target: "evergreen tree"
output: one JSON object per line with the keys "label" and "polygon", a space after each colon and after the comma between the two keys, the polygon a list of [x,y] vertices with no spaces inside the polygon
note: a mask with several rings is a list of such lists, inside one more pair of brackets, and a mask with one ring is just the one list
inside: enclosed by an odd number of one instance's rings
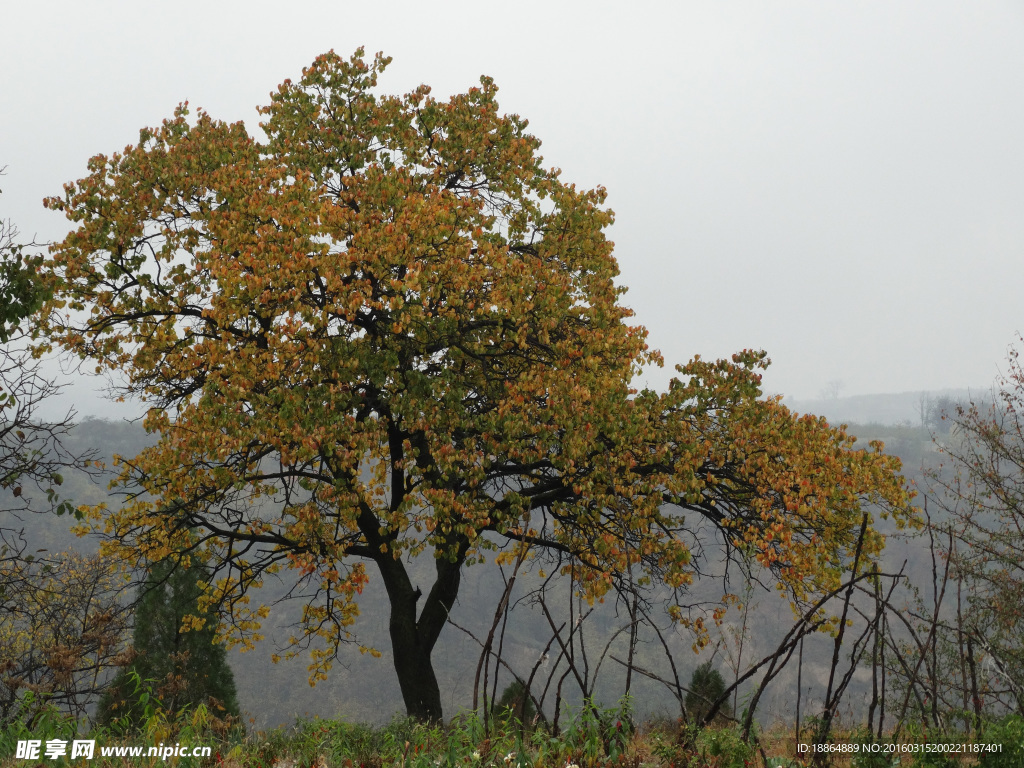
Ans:
{"label": "evergreen tree", "polygon": [[530,724],[533,720],[537,713],[536,708],[523,682],[519,680],[514,680],[504,689],[502,695],[492,710],[495,716],[502,718],[509,718],[514,719],[523,724]]}
{"label": "evergreen tree", "polygon": [[[725,691],[726,687],[724,679],[720,672],[712,668],[712,663],[708,661],[696,668],[693,673],[689,685],[689,690],[685,699],[685,706],[692,721],[698,723],[704,722],[711,708],[712,704],[720,698]],[[724,703],[717,709],[717,713],[728,716],[732,713],[728,703]]]}
{"label": "evergreen tree", "polygon": [[[201,703],[211,706],[216,714],[237,716],[239,712],[233,672],[227,662],[225,647],[214,641],[218,622],[215,613],[198,611],[197,601],[201,593],[200,583],[208,576],[202,565],[181,566],[168,559],[151,566],[146,582],[141,587],[135,619],[133,643],[137,656],[115,679],[100,703],[98,718],[103,725],[118,720],[139,723],[144,711],[141,697],[147,686],[151,686],[159,705],[170,714]],[[183,621],[189,615],[205,620],[201,628],[183,631]]]}

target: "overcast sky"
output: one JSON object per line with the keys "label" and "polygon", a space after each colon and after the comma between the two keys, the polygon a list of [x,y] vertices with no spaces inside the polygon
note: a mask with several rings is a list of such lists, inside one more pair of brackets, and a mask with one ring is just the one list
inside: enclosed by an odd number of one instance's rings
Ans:
{"label": "overcast sky", "polygon": [[[38,2],[5,7],[0,55],[0,166],[6,165],[0,214],[40,241],[59,239],[68,230],[62,216],[43,210],[40,200],[85,174],[87,158],[137,142],[140,127],[157,124],[184,99],[221,119],[254,125],[270,91],[330,47],[347,57],[359,45],[394,56],[380,89],[398,93],[427,82],[439,98],[475,85],[482,73],[496,78],[502,110],[527,117],[547,163],[579,186],[605,185],[617,221],[611,231],[628,303],[671,365],[694,356],[720,357],[748,347],[766,349],[774,362],[765,380],[767,390],[801,398],[816,398],[831,380],[843,382],[842,395],[990,385],[1024,322],[1024,2],[636,2],[322,2]],[[654,371],[645,383],[661,388],[670,374]],[[83,400],[83,413],[107,411]]]}

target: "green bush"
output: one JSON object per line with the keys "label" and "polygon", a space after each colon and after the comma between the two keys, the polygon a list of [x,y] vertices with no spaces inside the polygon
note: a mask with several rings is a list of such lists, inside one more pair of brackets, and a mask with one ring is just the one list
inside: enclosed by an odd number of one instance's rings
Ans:
{"label": "green bush", "polygon": [[[900,756],[892,753],[880,752],[874,752],[863,749],[853,755],[852,762],[853,768],[893,768],[900,764]],[[877,740],[871,731],[860,731],[854,735],[853,740],[862,747],[875,744]]]}
{"label": "green bush", "polygon": [[1024,717],[1017,715],[1011,715],[996,723],[992,723],[987,726],[978,740],[978,744],[993,745],[1000,745],[1000,752],[983,752],[979,754],[978,768],[1024,768]]}
{"label": "green bush", "polygon": [[[743,740],[738,728],[708,728],[701,731],[697,737],[696,742],[697,752],[704,761],[716,768],[744,768],[753,757],[753,751],[750,745]],[[713,757],[713,763],[707,760]]]}
{"label": "green bush", "polygon": [[[961,754],[950,752],[922,752],[910,754],[910,765],[914,768],[962,768]],[[935,744],[962,744],[967,738],[960,734],[940,735],[930,735],[926,738],[917,739],[920,743]]]}
{"label": "green bush", "polygon": [[17,703],[8,723],[0,728],[0,760],[15,756],[18,741],[34,739],[44,742],[51,739],[69,741],[77,737],[79,726],[78,720],[59,709],[43,697],[38,697],[33,691],[27,691],[21,701]]}

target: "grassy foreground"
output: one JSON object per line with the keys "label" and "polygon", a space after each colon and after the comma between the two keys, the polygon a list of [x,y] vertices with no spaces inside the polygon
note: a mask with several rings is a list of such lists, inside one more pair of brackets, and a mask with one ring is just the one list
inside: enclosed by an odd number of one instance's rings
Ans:
{"label": "grassy foreground", "polygon": [[[179,768],[631,768],[792,768],[812,764],[809,754],[798,755],[792,730],[779,728],[760,735],[757,748],[743,742],[736,727],[711,727],[697,733],[667,719],[634,728],[623,709],[584,708],[573,713],[556,736],[549,727],[523,728],[511,717],[485,723],[475,715],[462,715],[444,727],[400,719],[380,728],[326,719],[302,720],[290,728],[247,733],[240,725],[220,719],[202,707],[169,717],[159,709],[148,709],[145,722],[133,731],[94,728],[82,736],[78,723],[46,709],[29,727],[18,724],[0,733],[0,768],[68,765],[67,757],[27,759],[15,757],[18,740],[59,741],[94,739],[96,746],[92,760],[75,759],[75,765],[134,767],[175,766]],[[947,752],[884,754],[863,749],[866,740],[854,733],[838,733],[833,740],[836,750],[817,765],[857,768],[951,768],[976,765],[980,768],[1024,768],[1024,718],[1017,716],[993,724],[976,740],[958,736],[904,736],[899,743],[999,744],[999,750],[951,754]],[[101,755],[101,748],[158,746],[210,747],[209,756],[130,757]]]}

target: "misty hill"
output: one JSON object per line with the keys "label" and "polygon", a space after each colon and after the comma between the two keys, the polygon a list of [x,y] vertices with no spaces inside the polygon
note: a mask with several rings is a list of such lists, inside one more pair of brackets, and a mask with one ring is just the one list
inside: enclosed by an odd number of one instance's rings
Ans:
{"label": "misty hill", "polygon": [[[326,682],[310,689],[304,658],[273,665],[270,654],[288,644],[288,626],[299,619],[301,602],[278,604],[267,627],[268,638],[249,654],[230,653],[241,705],[260,727],[287,723],[302,715],[341,716],[358,721],[382,723],[403,708],[394,675],[387,632],[387,604],[375,573],[371,581],[361,599],[361,615],[354,628],[360,642],[382,651],[383,659],[359,653],[355,645],[341,657]],[[731,680],[733,663],[743,667],[756,657],[770,653],[793,620],[787,605],[769,589],[747,587],[735,572],[730,583],[724,585],[721,571],[699,580],[689,595],[694,605],[717,602],[725,589],[741,596],[752,608],[743,628],[739,612],[730,612],[724,625],[713,632],[713,646],[698,656],[690,650],[690,636],[665,622],[664,607],[653,606],[652,614],[662,621],[684,684],[695,667],[709,659]],[[862,440],[880,439],[903,460],[905,473],[912,482],[935,453],[930,429],[921,425],[921,404],[967,396],[965,389],[936,392],[864,396],[815,401],[786,401],[799,412],[821,413],[833,421],[850,423],[850,432]],[[475,638],[455,626],[448,627],[435,655],[447,715],[470,705],[482,638],[486,637],[504,586],[500,572],[492,565],[468,568],[452,620]],[[551,629],[536,602],[525,599],[515,609],[514,620],[502,625],[498,637],[504,658],[522,675],[552,652]],[[151,441],[138,423],[86,420],[72,433],[70,447],[78,451],[94,447],[108,463],[115,452],[130,457]],[[67,531],[71,521],[44,515],[25,520],[26,533],[52,550],[68,547],[92,551],[96,540],[77,539]],[[623,605],[598,605],[585,633],[591,663],[596,664],[608,642],[625,623]],[[610,657],[625,658],[627,634],[619,634],[609,648],[596,695],[610,705],[622,691],[623,668]],[[895,571],[906,558],[911,577],[926,576],[930,563],[919,542],[894,536],[884,558]],[[796,681],[796,666],[782,673],[759,707],[763,719],[787,718]],[[639,713],[672,713],[676,706],[664,685],[642,677],[632,683]],[[830,640],[824,636],[809,640],[803,673],[805,687],[827,679]],[[64,494],[82,503],[117,502],[109,498],[105,481],[94,482],[82,476],[71,476],[64,487]],[[641,634],[636,665],[669,676],[660,642],[648,632]],[[522,575],[512,601],[521,600],[540,583],[535,566]],[[571,617],[561,615],[572,602],[566,589],[556,589],[548,598],[559,622]],[[270,602],[287,592],[286,572],[279,583],[268,583],[261,598]],[[497,697],[510,678],[504,673],[496,686],[491,673],[487,695]],[[861,697],[867,683],[858,676],[853,687],[853,698]],[[556,672],[544,662],[539,680]],[[745,636],[741,657],[735,639]],[[412,573],[432,566],[427,558]],[[750,693],[749,686],[741,691],[740,698]]]}
{"label": "misty hill", "polygon": [[946,399],[956,402],[966,402],[973,398],[988,399],[990,387],[980,387],[973,389],[949,389],[814,399],[796,399],[785,397],[783,403],[796,412],[823,415],[831,422],[852,424],[921,425],[926,419],[922,419],[922,405],[926,409],[931,404]]}

